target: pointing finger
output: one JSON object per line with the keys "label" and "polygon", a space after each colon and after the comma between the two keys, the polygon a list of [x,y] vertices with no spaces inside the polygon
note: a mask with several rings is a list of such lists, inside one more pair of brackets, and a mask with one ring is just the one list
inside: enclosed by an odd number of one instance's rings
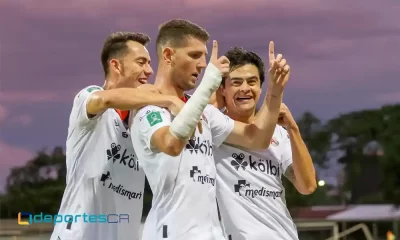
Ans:
{"label": "pointing finger", "polygon": [[272,41],[270,41],[269,46],[269,63],[272,64],[272,63],[275,59],[274,50],[274,42]]}
{"label": "pointing finger", "polygon": [[213,40],[213,44],[212,51],[210,59],[210,61],[214,62],[217,61],[218,57],[218,44],[216,40]]}

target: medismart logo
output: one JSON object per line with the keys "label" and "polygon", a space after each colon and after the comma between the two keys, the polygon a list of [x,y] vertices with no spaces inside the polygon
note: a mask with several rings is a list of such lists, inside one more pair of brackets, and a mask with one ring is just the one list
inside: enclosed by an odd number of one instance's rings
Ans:
{"label": "medismart logo", "polygon": [[129,214],[101,214],[97,215],[93,214],[86,214],[86,213],[79,215],[55,215],[45,214],[41,212],[40,214],[33,214],[29,212],[18,212],[18,225],[30,225],[34,223],[51,223],[55,224],[59,223],[66,222],[70,225],[77,222],[82,221],[85,223],[122,223],[124,222],[129,223]]}

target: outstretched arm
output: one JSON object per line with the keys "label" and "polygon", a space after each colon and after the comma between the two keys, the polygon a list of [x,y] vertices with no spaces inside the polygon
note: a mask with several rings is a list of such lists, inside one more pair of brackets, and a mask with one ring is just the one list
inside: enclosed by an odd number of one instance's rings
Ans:
{"label": "outstretched arm", "polygon": [[86,104],[86,112],[89,118],[98,115],[102,113],[109,108],[124,110],[131,110],[138,109],[147,105],[153,105],[167,108],[174,104],[178,98],[164,95],[161,95],[155,88],[145,87],[139,87],[137,88],[122,88],[107,90],[96,91],[88,97]]}

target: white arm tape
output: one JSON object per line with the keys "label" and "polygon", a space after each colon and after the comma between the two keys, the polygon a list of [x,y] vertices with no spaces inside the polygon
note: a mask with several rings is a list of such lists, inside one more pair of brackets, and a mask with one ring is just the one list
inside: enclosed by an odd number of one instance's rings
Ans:
{"label": "white arm tape", "polygon": [[184,106],[178,115],[175,117],[170,126],[170,132],[175,136],[181,139],[187,139],[191,137],[191,135],[196,127],[205,108],[209,102],[212,94],[217,90],[221,83],[222,79],[222,74],[216,66],[211,63],[209,63],[205,71],[202,81],[188,101]]}

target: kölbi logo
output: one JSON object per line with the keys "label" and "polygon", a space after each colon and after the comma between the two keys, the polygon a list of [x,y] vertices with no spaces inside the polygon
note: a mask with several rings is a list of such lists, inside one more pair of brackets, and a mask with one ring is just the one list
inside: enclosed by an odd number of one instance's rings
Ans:
{"label": "k\u00f6lbi logo", "polygon": [[257,189],[251,188],[251,184],[249,183],[245,180],[238,180],[238,183],[234,185],[234,191],[238,193],[240,195],[238,196],[249,197],[254,198],[258,196],[266,197],[270,197],[274,199],[279,198],[280,198],[283,192],[283,190],[279,191],[272,191],[268,190],[263,187],[259,189]]}
{"label": "k\u00f6lbi logo", "polygon": [[208,140],[205,140],[201,141],[199,137],[194,137],[188,141],[185,148],[192,154],[198,154],[200,153],[204,155],[212,156],[213,153],[212,148],[213,147]]}
{"label": "k\u00f6lbi logo", "polygon": [[208,174],[204,175],[201,174],[201,170],[199,170],[197,166],[192,166],[192,170],[190,170],[190,178],[192,178],[194,182],[199,182],[203,184],[207,183],[212,185],[213,187],[215,184],[215,178],[210,178]]}
{"label": "k\u00f6lbi logo", "polygon": [[125,149],[123,150],[122,155],[120,153],[121,149],[121,145],[117,145],[116,143],[112,143],[109,149],[106,150],[108,162],[110,159],[114,163],[118,162],[118,163],[128,167],[136,171],[139,171],[139,162],[136,158],[134,154],[130,153]]}
{"label": "k\u00f6lbi logo", "polygon": [[253,156],[252,155],[248,155],[247,160],[245,154],[241,153],[240,154],[236,153],[233,153],[232,156],[233,160],[231,162],[232,167],[233,167],[238,171],[241,169],[246,170],[246,169],[263,172],[275,176],[280,176],[280,165],[278,164],[273,164],[277,162],[272,160],[264,159],[253,160]]}

